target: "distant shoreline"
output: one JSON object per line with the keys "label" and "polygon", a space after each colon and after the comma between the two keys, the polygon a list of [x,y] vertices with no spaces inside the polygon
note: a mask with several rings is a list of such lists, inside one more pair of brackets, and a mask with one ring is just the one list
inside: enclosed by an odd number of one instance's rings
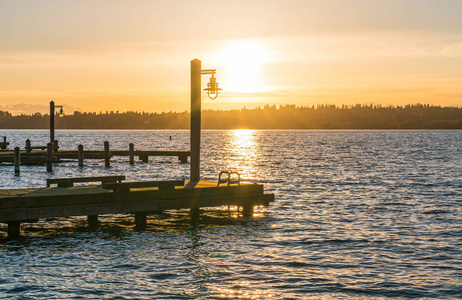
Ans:
{"label": "distant shoreline", "polygon": [[[401,106],[357,105],[351,107],[330,105],[305,106],[287,105],[278,107],[266,105],[262,108],[246,109],[226,111],[216,111],[206,110],[202,112],[202,129],[217,130],[251,129],[258,130],[453,130],[462,129],[462,107],[445,107],[422,104]],[[55,129],[96,130],[174,130],[189,129],[190,121],[188,112],[166,112],[162,113],[130,112],[111,112],[101,113],[84,113],[78,112],[55,119]],[[49,114],[38,114],[13,116],[8,112],[0,111],[0,129],[49,129]]]}

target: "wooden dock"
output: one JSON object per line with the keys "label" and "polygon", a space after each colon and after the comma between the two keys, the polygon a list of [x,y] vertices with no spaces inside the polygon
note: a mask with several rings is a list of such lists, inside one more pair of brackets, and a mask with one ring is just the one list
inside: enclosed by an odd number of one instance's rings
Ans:
{"label": "wooden dock", "polygon": [[[131,182],[120,182],[121,177],[117,180],[110,180],[99,185],[90,185],[72,186],[74,182],[68,179],[61,182],[61,187],[51,187],[24,189],[0,190],[0,223],[8,223],[8,236],[17,238],[20,234],[20,224],[26,222],[35,222],[43,218],[78,216],[88,216],[89,225],[94,227],[97,223],[97,216],[105,214],[134,214],[136,227],[143,229],[146,225],[146,214],[174,209],[190,209],[193,214],[198,214],[201,207],[236,206],[242,207],[243,216],[252,216],[254,206],[268,206],[274,199],[274,194],[265,194],[261,184],[243,183],[232,185],[202,180],[197,182],[173,181]],[[60,184],[58,180],[52,183]]]}

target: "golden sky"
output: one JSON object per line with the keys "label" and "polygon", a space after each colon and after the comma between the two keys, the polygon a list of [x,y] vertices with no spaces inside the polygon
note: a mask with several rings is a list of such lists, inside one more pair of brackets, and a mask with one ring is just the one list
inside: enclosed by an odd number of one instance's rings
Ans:
{"label": "golden sky", "polygon": [[[210,100],[203,94],[203,109],[236,109],[255,106],[293,104],[302,105],[371,103],[389,105],[420,103],[462,106],[462,0],[235,0],[170,0],[166,1],[96,0],[69,1],[65,0],[0,0],[0,109],[18,113],[47,112],[50,99],[63,106],[66,112],[81,111],[131,110],[156,112],[189,110],[190,59],[201,59],[203,69],[217,68],[216,77],[224,92],[215,100]],[[204,89],[208,80],[207,76],[202,77]]]}

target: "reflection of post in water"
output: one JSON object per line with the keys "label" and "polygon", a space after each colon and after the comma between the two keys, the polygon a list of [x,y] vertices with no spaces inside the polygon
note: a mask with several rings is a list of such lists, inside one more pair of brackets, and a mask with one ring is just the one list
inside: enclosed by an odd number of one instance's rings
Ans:
{"label": "reflection of post in water", "polygon": [[211,272],[207,263],[206,259],[210,256],[208,252],[206,252],[206,243],[201,239],[200,232],[200,228],[196,226],[191,226],[188,231],[187,236],[191,243],[187,246],[188,250],[186,254],[186,260],[190,262],[191,266],[189,271],[193,276],[195,280],[191,281],[197,291],[200,291],[201,294],[208,290],[207,286],[209,281]]}

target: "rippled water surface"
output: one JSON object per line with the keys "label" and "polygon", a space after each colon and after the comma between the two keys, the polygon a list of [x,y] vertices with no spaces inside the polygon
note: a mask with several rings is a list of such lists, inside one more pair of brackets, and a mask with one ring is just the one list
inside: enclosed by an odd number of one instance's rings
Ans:
{"label": "rippled water surface", "polygon": [[[50,219],[23,226],[24,236],[19,240],[7,240],[5,224],[0,226],[0,299],[180,299],[208,298],[243,299],[462,298],[462,131],[204,131],[202,137],[202,178],[215,180],[220,170],[238,170],[244,179],[265,184],[265,191],[275,193],[276,201],[266,208],[256,208],[254,218],[242,218],[234,209],[230,212],[225,208],[205,211],[199,225],[191,225],[188,211],[172,211],[149,217],[147,231],[137,232],[133,230],[133,218],[128,215],[104,216],[99,230],[88,231],[84,217]],[[47,178],[59,177],[125,174],[128,180],[187,179],[189,175],[189,164],[179,164],[176,158],[151,158],[149,163],[138,162],[131,167],[126,158],[115,156],[110,169],[104,168],[104,161],[88,161],[82,169],[73,160],[55,166],[52,174],[47,173],[44,166],[22,166],[20,177],[14,177],[12,165],[0,165],[0,188],[43,187]],[[154,149],[189,150],[189,131],[56,131],[62,149],[77,149],[77,144],[83,144],[85,149],[103,149],[103,142],[108,139],[112,149],[127,149],[131,141],[140,150]],[[10,148],[23,145],[29,137],[33,145],[44,144],[48,139],[47,131],[1,131],[11,143]]]}

